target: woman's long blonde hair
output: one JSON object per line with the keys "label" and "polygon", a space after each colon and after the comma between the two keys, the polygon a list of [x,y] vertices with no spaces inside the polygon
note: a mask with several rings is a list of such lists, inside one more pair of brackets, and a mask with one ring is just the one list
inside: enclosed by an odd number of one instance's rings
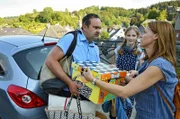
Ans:
{"label": "woman's long blonde hair", "polygon": [[148,23],[148,27],[151,29],[154,34],[157,34],[158,38],[159,39],[155,42],[154,47],[152,53],[152,55],[148,57],[149,62],[150,62],[155,59],[159,57],[162,57],[166,59],[172,63],[172,65],[176,66],[176,42],[175,31],[172,25],[169,23],[165,21],[153,21]]}
{"label": "woman's long blonde hair", "polygon": [[[124,34],[126,37],[127,33],[131,30],[134,30],[136,32],[137,36],[137,39],[139,37],[140,33],[138,27],[134,26],[131,26],[127,28]],[[125,38],[124,41],[122,44],[121,48],[118,50],[118,54],[122,55],[124,52],[123,47],[126,45],[127,41]],[[135,46],[135,47],[132,53],[136,55],[140,53],[139,49],[138,48],[138,42],[136,39]]]}

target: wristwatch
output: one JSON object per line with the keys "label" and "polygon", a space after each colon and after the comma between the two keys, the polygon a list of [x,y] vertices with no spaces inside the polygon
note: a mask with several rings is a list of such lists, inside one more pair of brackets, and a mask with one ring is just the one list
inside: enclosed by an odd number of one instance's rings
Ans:
{"label": "wristwatch", "polygon": [[92,82],[93,85],[95,85],[97,80],[97,78],[94,78]]}

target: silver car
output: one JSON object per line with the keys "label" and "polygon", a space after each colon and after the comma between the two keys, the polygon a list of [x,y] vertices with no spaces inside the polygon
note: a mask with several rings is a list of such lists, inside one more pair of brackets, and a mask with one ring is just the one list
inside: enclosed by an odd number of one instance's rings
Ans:
{"label": "silver car", "polygon": [[47,55],[52,48],[57,42],[58,39],[52,38],[42,38],[42,36],[33,36],[20,35],[16,36],[4,36],[0,37],[0,119],[47,119],[44,109],[47,105],[47,99],[48,99],[47,95],[40,87],[40,83],[38,77],[39,71],[41,67],[44,62]]}

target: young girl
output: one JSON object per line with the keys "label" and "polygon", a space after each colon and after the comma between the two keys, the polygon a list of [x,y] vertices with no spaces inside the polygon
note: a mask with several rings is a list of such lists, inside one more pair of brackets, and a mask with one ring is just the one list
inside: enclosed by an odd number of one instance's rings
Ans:
{"label": "young girl", "polygon": [[[139,29],[135,26],[131,26],[127,28],[125,32],[125,37],[124,41],[122,45],[117,47],[115,50],[116,58],[116,66],[121,70],[127,70],[125,71],[136,70],[138,68],[139,64],[140,56],[142,51],[138,44],[138,39],[140,34]],[[132,110],[132,108],[127,108],[126,111],[127,117],[130,118]],[[132,105],[134,104],[134,98],[133,96],[131,97],[130,98]],[[116,99],[119,100],[119,98]],[[118,117],[118,114],[117,115]]]}
{"label": "young girl", "polygon": [[121,70],[128,70],[126,71],[132,70],[136,70],[138,66],[139,59],[142,51],[141,48],[138,47],[138,43],[137,39],[138,39],[140,32],[139,34],[139,29],[135,26],[130,26],[130,27],[126,29],[125,33],[125,37],[124,41],[122,45],[117,47],[115,50],[116,58],[116,66]]}

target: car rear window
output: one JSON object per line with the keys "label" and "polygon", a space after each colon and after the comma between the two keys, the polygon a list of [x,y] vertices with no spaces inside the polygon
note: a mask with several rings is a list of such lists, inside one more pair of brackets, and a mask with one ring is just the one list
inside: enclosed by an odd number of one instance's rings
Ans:
{"label": "car rear window", "polygon": [[52,46],[46,46],[33,48],[21,51],[22,52],[19,52],[13,56],[16,62],[23,72],[29,77],[34,79],[38,79],[38,75],[40,71],[41,67],[43,64],[48,54],[53,47],[54,45]]}

